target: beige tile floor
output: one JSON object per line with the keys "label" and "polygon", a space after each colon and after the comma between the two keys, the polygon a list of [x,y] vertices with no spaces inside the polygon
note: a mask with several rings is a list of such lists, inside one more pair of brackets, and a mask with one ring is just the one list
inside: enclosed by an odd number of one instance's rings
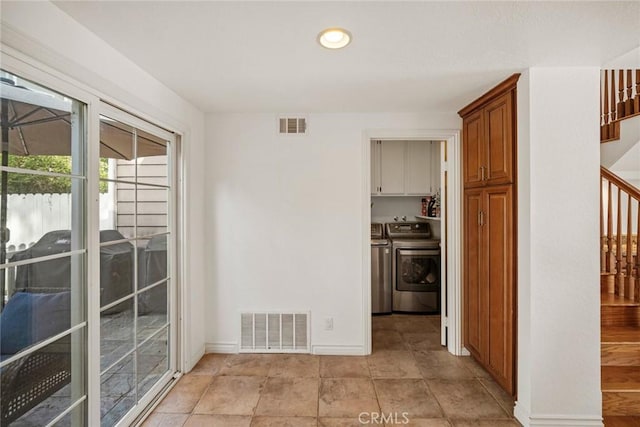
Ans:
{"label": "beige tile floor", "polygon": [[[335,427],[385,425],[456,427],[470,426],[508,427],[521,425],[513,418],[513,401],[480,366],[468,357],[454,357],[439,345],[439,316],[393,315],[373,318],[373,352],[369,357],[335,356],[243,354],[234,355],[208,354],[202,358],[192,372],[183,376],[143,425],[147,427],[209,426],[234,427],[304,427],[308,426]],[[373,418],[376,414],[384,414],[386,422]]]}

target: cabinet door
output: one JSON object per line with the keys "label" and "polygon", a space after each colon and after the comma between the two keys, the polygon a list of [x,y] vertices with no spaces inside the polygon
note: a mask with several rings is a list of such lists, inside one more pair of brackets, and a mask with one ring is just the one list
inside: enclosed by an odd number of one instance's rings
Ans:
{"label": "cabinet door", "polygon": [[380,160],[379,162],[380,154],[380,141],[371,141],[370,150],[371,148],[370,157],[370,164],[371,194],[378,194],[380,185]]}
{"label": "cabinet door", "polygon": [[380,155],[380,180],[381,194],[390,195],[399,195],[404,194],[405,190],[404,181],[405,153],[406,141],[382,141]]}
{"label": "cabinet door", "polygon": [[484,128],[486,145],[484,156],[485,176],[486,183],[490,185],[510,183],[513,182],[512,174],[513,170],[513,135],[512,92],[509,92],[486,106],[484,110],[485,118]]}
{"label": "cabinet door", "polygon": [[431,187],[430,192],[433,194],[440,190],[440,183],[441,179],[440,175],[441,171],[441,147],[442,143],[438,141],[433,141],[429,144],[431,144]]}
{"label": "cabinet door", "polygon": [[480,110],[464,118],[463,123],[463,169],[464,187],[470,187],[483,185],[481,167],[483,165],[485,152],[484,145],[484,132],[483,111]]}
{"label": "cabinet door", "polygon": [[464,192],[464,345],[479,362],[484,363],[486,351],[488,328],[487,315],[488,304],[486,290],[483,285],[485,283],[484,279],[482,226],[480,224],[480,217],[482,209],[483,197],[483,189],[471,189]]}
{"label": "cabinet door", "polygon": [[406,183],[405,192],[410,195],[425,195],[430,193],[432,188],[431,179],[432,172],[431,151],[431,142],[421,141],[407,141],[406,174]]}
{"label": "cabinet door", "polygon": [[488,347],[485,362],[487,368],[494,376],[497,382],[512,395],[514,391],[514,340],[513,336],[515,319],[514,312],[514,258],[513,254],[514,234],[512,185],[487,188],[484,192],[483,199],[483,209],[485,219],[483,229],[483,253],[487,270],[485,288],[487,295],[489,311],[488,316]]}

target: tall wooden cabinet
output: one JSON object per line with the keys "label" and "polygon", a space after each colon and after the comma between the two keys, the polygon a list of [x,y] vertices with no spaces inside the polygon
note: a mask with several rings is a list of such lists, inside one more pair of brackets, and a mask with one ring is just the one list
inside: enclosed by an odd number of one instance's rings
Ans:
{"label": "tall wooden cabinet", "polygon": [[520,74],[515,74],[459,112],[463,120],[463,155],[464,207],[463,211],[464,343],[474,358],[490,372],[497,382],[511,395],[515,395],[516,359],[516,202],[516,110],[516,84]]}

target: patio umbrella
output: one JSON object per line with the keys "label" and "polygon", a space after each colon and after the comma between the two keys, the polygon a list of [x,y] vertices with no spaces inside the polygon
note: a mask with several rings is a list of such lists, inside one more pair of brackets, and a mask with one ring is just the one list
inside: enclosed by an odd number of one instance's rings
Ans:
{"label": "patio umbrella", "polygon": [[[1,78],[0,83],[1,108],[0,115],[2,135],[2,146],[0,190],[0,265],[6,262],[6,247],[9,237],[6,227],[7,215],[8,173],[6,169],[10,155],[26,156],[31,155],[57,155],[70,156],[72,139],[71,126],[73,101],[16,85],[11,79]],[[133,139],[134,130],[129,126],[102,116],[100,126],[100,157],[128,160],[135,158]],[[167,142],[145,132],[136,130],[137,142],[137,157],[166,155]],[[0,308],[4,305],[5,276],[0,274]]]}

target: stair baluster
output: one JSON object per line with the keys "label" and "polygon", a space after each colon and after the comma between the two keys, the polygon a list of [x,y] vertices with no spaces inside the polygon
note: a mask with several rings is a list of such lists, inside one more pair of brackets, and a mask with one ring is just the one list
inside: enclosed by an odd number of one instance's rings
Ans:
{"label": "stair baluster", "polygon": [[611,181],[608,181],[608,193],[607,202],[608,206],[607,215],[607,247],[606,270],[609,275],[607,278],[607,289],[608,293],[615,293],[615,283],[613,274],[615,269],[615,262],[613,248],[614,248],[613,227],[613,209],[612,196],[613,186]]}
{"label": "stair baluster", "polygon": [[636,238],[636,244],[635,267],[635,276],[634,299],[636,302],[640,302],[640,198],[637,201],[637,215]]}
{"label": "stair baluster", "polygon": [[620,119],[626,115],[624,98],[625,94],[624,74],[624,70],[619,70],[618,74],[617,85],[617,92],[616,115],[616,119]]}
{"label": "stair baluster", "polygon": [[615,70],[611,70],[610,87],[611,104],[610,111],[609,123],[611,124],[613,122],[617,119],[617,108],[616,110],[617,102],[616,104],[617,93],[615,81]]}
{"label": "stair baluster", "polygon": [[640,113],[640,69],[636,69],[635,74],[635,87],[634,110],[635,112]]}
{"label": "stair baluster", "polygon": [[[603,141],[610,139],[609,130],[609,97],[608,90],[609,92],[608,75],[608,70],[604,70],[604,97],[604,106],[602,114],[601,138],[602,142]],[[602,90],[601,95],[602,97]]]}
{"label": "stair baluster", "polygon": [[601,240],[601,287],[602,291],[640,304],[640,251],[639,247],[640,213],[640,190],[625,181],[605,168],[601,166]]}
{"label": "stair baluster", "polygon": [[624,297],[624,269],[623,262],[622,239],[622,191],[620,187],[618,187],[617,200],[617,210],[616,214],[617,218],[616,226],[616,259],[615,274],[616,294],[620,296]]}
{"label": "stair baluster", "polygon": [[603,189],[605,180],[601,175],[600,196],[600,234],[601,242],[600,240],[601,250],[601,257],[600,261],[601,265],[601,278],[607,270],[607,238],[605,234],[604,221],[604,198]]}
{"label": "stair baluster", "polygon": [[627,195],[627,218],[626,241],[626,252],[625,261],[626,267],[624,291],[624,296],[629,299],[634,299],[635,281],[633,275],[634,264],[633,259],[633,236],[632,229],[633,225],[632,220],[632,199],[630,195]]}
{"label": "stair baluster", "polygon": [[626,96],[624,105],[625,115],[631,115],[637,112],[633,107],[633,90],[632,73],[632,69],[628,69],[626,72]]}

